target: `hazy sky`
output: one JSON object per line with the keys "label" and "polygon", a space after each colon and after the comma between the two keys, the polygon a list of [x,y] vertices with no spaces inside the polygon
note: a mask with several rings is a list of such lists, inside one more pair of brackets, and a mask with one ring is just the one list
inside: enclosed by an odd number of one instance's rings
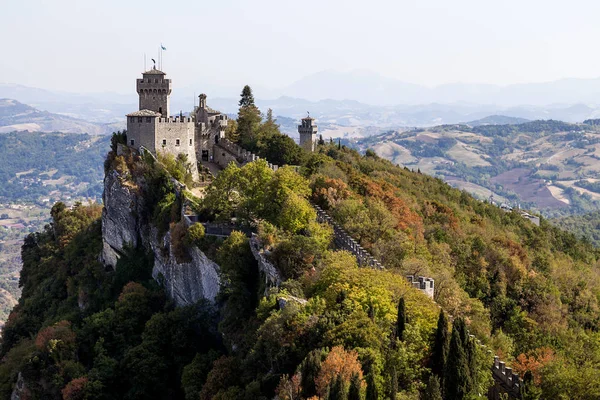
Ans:
{"label": "hazy sky", "polygon": [[547,81],[566,77],[591,78],[600,76],[600,54],[598,50],[600,1],[506,0],[501,1],[473,0],[356,1],[218,0],[173,1],[103,0],[0,0],[0,35],[2,42],[0,81],[77,92],[106,91],[131,92],[136,78],[143,68],[143,54],[147,52],[148,66],[161,41],[168,49],[164,54],[164,70],[182,86],[206,82],[234,86],[250,83],[259,87],[283,87],[306,75],[327,69],[343,70],[368,69],[403,81],[428,85],[456,82],[496,83],[500,84]]}

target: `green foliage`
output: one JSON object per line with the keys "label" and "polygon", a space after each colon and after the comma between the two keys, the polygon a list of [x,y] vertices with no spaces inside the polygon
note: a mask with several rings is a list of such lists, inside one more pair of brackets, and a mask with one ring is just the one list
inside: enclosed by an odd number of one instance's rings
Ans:
{"label": "green foliage", "polygon": [[441,389],[440,381],[439,377],[435,375],[431,375],[427,384],[427,386],[422,396],[421,395],[421,400],[443,400]]}
{"label": "green foliage", "polygon": [[200,223],[194,223],[188,228],[187,232],[186,241],[188,245],[194,245],[199,246],[204,238],[205,236],[205,230],[204,226]]}

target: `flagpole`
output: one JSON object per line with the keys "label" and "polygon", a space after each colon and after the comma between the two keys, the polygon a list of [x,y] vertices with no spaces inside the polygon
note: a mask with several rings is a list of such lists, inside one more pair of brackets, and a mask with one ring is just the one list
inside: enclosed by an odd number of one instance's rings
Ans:
{"label": "flagpole", "polygon": [[147,71],[146,66],[146,53],[144,53],[144,70],[143,70],[144,72]]}

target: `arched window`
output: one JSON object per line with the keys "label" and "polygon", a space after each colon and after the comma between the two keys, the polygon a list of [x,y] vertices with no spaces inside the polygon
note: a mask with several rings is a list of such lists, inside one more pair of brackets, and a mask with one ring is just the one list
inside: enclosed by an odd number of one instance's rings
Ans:
{"label": "arched window", "polygon": [[189,141],[189,145],[192,146],[193,142],[192,144],[192,140],[190,137]]}
{"label": "arched window", "polygon": [[162,145],[165,146],[167,145],[167,140],[165,139],[162,140]]}
{"label": "arched window", "polygon": [[159,113],[162,114],[162,107],[159,107]]}
{"label": "arched window", "polygon": [[135,142],[134,139],[131,139],[130,141],[130,145],[133,146],[134,146]]}
{"label": "arched window", "polygon": [[176,139],[176,146],[180,146],[180,139]]}

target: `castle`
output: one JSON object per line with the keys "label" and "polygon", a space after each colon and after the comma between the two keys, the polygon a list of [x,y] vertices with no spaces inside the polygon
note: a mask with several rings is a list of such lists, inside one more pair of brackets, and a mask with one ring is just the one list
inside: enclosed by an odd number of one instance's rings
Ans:
{"label": "castle", "polygon": [[[127,144],[138,151],[142,147],[155,154],[159,152],[177,156],[181,154],[186,155],[194,176],[197,176],[198,162],[212,162],[224,168],[231,161],[241,164],[258,159],[257,155],[251,154],[225,138],[225,132],[228,122],[228,116],[207,106],[205,94],[199,94],[199,104],[189,116],[170,116],[170,96],[172,89],[171,79],[166,79],[166,74],[155,67],[143,73],[142,78],[136,80],[136,86],[139,97],[139,110],[127,115]],[[313,118],[306,116],[298,127],[300,138],[300,146],[309,151],[314,151],[317,129]]]}
{"label": "castle", "polygon": [[142,146],[153,153],[162,152],[175,155],[184,154],[190,162],[194,176],[197,172],[197,160],[208,161],[213,161],[214,147],[224,136],[224,132],[228,122],[227,116],[206,106],[206,94],[199,95],[199,104],[188,118],[182,115],[176,116],[170,116],[170,96],[172,88],[171,79],[165,79],[165,73],[155,68],[142,73],[142,79],[137,79],[136,85],[139,96],[139,110],[127,115],[127,133],[128,145],[138,151]]}

